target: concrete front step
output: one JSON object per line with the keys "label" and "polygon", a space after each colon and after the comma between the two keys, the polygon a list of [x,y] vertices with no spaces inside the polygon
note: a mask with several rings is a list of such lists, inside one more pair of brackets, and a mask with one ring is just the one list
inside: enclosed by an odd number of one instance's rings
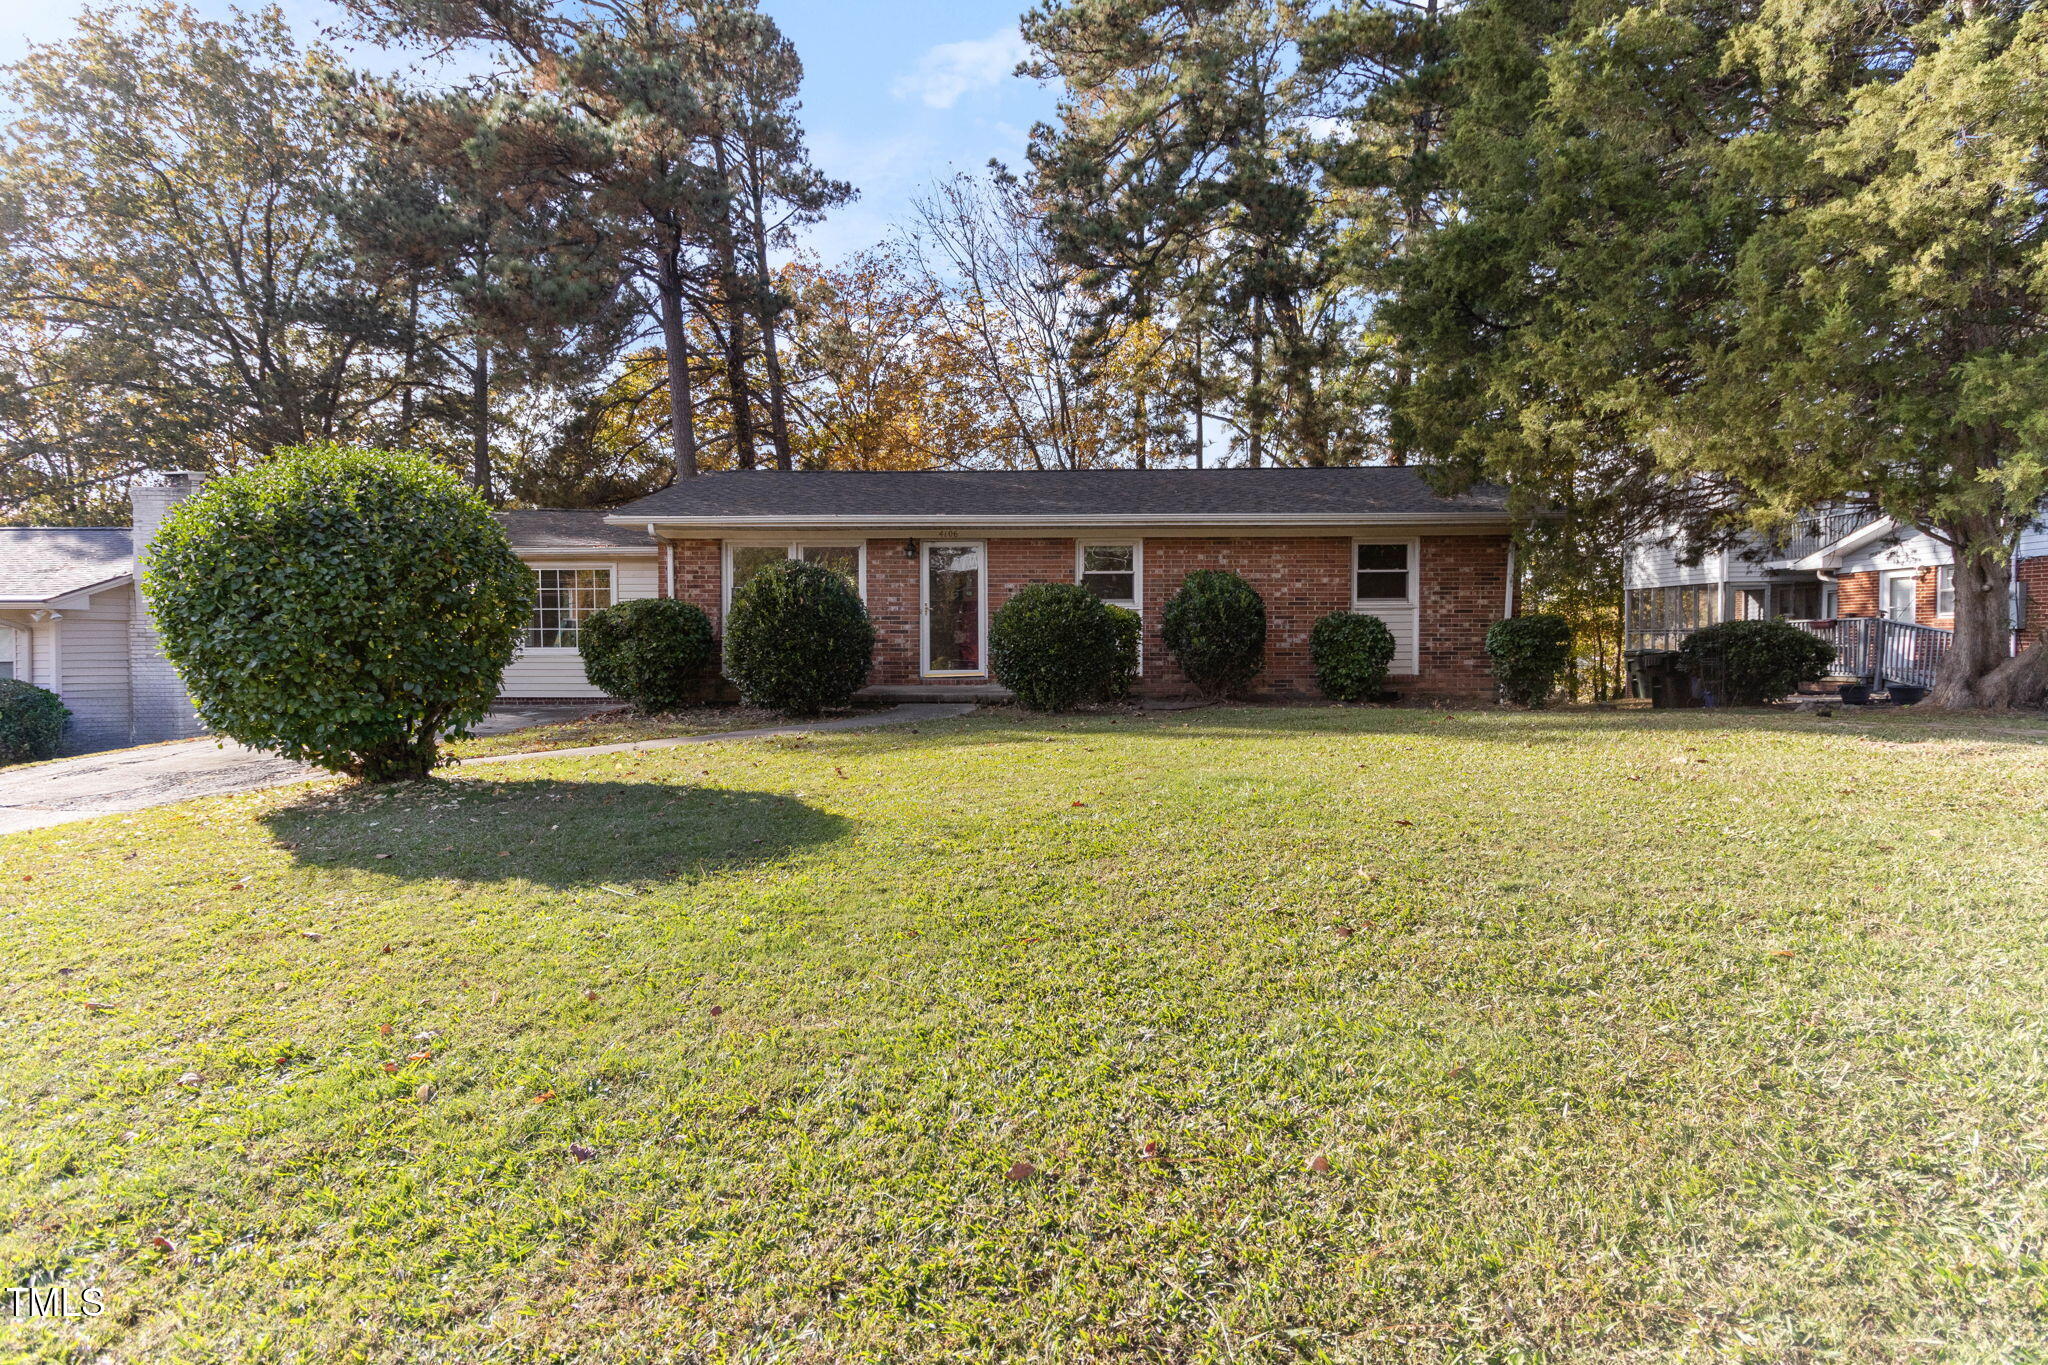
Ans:
{"label": "concrete front step", "polygon": [[907,685],[879,685],[867,687],[856,694],[859,698],[899,702],[959,702],[994,703],[1012,701],[1013,695],[1007,688],[991,684],[911,684]]}

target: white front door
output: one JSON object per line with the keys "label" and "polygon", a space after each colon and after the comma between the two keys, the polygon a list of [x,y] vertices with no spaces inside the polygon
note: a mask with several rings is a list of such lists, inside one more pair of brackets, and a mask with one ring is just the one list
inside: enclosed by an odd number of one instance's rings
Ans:
{"label": "white front door", "polygon": [[985,673],[986,606],[985,543],[963,540],[959,542],[927,542],[921,547],[922,671],[925,676],[979,675]]}
{"label": "white front door", "polygon": [[1883,613],[1888,619],[1910,623],[1916,619],[1917,571],[1906,571],[1887,574],[1884,581]]}

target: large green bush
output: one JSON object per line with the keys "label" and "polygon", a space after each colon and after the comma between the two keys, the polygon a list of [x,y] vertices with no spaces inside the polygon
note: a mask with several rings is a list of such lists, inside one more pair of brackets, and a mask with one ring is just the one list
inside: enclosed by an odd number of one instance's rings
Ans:
{"label": "large green bush", "polygon": [[717,654],[711,621],[700,607],[670,597],[627,600],[589,615],[580,626],[578,643],[589,682],[611,695],[652,714],[675,710],[701,698]]}
{"label": "large green bush", "polygon": [[1141,663],[1142,618],[1138,611],[1120,606],[1106,605],[1116,640],[1116,670],[1110,686],[1105,691],[1103,699],[1113,701],[1125,699],[1136,689],[1140,677]]}
{"label": "large green bush", "polygon": [[1395,638],[1383,620],[1375,616],[1340,611],[1327,614],[1314,623],[1310,639],[1311,661],[1320,690],[1331,699],[1342,702],[1365,702],[1374,700],[1382,693],[1396,648]]}
{"label": "large green bush", "polygon": [[1835,657],[1834,647],[1826,641],[1780,619],[1725,622],[1693,632],[1680,645],[1680,662],[1688,671],[1705,678],[1722,702],[1739,705],[1760,705],[1786,697],[1803,684],[1820,681]]}
{"label": "large green bush", "polygon": [[1251,585],[1235,573],[1221,570],[1198,570],[1191,572],[1167,604],[1162,617],[1162,635],[1166,647],[1190,682],[1210,695],[1224,695],[1240,690],[1262,670],[1267,624],[1263,601]]}
{"label": "large green bush", "polygon": [[995,678],[1025,706],[1038,711],[1065,711],[1080,703],[1105,699],[1127,691],[1126,629],[1095,594],[1076,584],[1038,583],[1021,588],[993,616],[990,627],[990,661]]}
{"label": "large green bush", "polygon": [[1490,627],[1483,642],[1503,699],[1514,704],[1536,707],[1546,703],[1570,661],[1574,634],[1568,620],[1554,614],[1534,613],[1501,620]]}
{"label": "large green bush", "polygon": [[871,666],[875,630],[855,589],[843,574],[820,563],[787,559],[756,572],[734,592],[724,635],[724,672],[746,701],[797,716],[814,716],[827,707],[845,706],[865,683]]}
{"label": "large green bush", "polygon": [[0,764],[46,759],[55,755],[66,723],[71,714],[56,694],[21,679],[0,679]]}
{"label": "large green bush", "polygon": [[285,449],[252,470],[216,479],[171,510],[147,557],[142,586],[168,655],[190,691],[200,717],[215,734],[371,781],[424,777],[440,762],[440,740],[465,734],[490,708],[533,601],[531,578],[482,499],[439,464],[417,454],[319,445]]}

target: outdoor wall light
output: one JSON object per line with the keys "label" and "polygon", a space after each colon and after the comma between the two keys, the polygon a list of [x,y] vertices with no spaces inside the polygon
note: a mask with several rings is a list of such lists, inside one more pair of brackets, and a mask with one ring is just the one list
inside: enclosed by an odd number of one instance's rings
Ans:
{"label": "outdoor wall light", "polygon": [[919,552],[917,539],[906,539],[904,547],[904,554],[907,559],[916,560]]}

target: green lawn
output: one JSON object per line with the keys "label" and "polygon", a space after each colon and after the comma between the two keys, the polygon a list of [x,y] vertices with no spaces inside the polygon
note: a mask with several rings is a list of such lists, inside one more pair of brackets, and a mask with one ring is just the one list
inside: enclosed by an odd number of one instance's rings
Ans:
{"label": "green lawn", "polygon": [[0,1322],[0,1353],[41,1360],[1020,1361],[2041,1360],[2048,1324],[2048,727],[1727,713],[1514,714],[1304,708],[1037,721],[987,716],[896,730],[504,765],[386,795],[276,790],[0,840],[2,1286],[41,1277],[104,1287],[106,1314],[56,1327]]}
{"label": "green lawn", "polygon": [[453,742],[446,747],[450,754],[462,758],[595,746],[758,727],[778,722],[773,712],[735,705],[698,707],[672,714],[651,716],[618,710],[589,717],[546,724]]}

